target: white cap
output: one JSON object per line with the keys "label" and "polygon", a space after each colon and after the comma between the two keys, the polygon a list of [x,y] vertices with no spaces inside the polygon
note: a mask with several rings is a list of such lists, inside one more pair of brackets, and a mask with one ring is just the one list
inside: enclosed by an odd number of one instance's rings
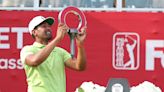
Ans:
{"label": "white cap", "polygon": [[29,23],[28,28],[31,35],[32,35],[32,29],[33,31],[35,27],[44,22],[46,22],[50,25],[52,25],[54,22],[54,18],[52,17],[48,17],[46,18],[42,16],[37,16],[33,18]]}

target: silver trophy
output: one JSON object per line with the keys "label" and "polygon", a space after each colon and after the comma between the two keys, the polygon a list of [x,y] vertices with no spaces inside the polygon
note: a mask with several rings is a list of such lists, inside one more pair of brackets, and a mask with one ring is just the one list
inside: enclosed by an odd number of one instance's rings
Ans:
{"label": "silver trophy", "polygon": [[[68,6],[70,7],[67,7],[60,12],[58,18],[59,22],[64,23],[69,27],[68,34],[70,38],[70,43],[71,41],[70,46],[70,51],[72,58],[75,56],[75,42],[74,41],[76,40],[74,40],[76,36],[80,30],[84,25],[85,27],[87,23],[86,18],[83,12],[78,9],[78,8],[72,6]],[[78,16],[79,21],[80,20],[79,24],[77,28],[70,28],[66,23],[66,17],[69,13],[73,13],[74,15]]]}
{"label": "silver trophy", "polygon": [[112,92],[123,92],[123,85],[122,85],[118,83],[117,83],[113,85],[112,88]]}
{"label": "silver trophy", "polygon": [[108,83],[107,86],[106,90],[104,91],[107,92],[130,92],[130,86],[128,80],[125,78],[111,78]]}

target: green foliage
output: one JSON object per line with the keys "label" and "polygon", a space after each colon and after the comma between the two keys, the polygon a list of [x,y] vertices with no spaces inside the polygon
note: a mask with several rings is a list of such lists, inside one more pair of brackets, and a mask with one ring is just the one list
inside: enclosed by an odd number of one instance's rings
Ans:
{"label": "green foliage", "polygon": [[84,90],[83,89],[79,87],[78,90],[78,92],[84,92]]}

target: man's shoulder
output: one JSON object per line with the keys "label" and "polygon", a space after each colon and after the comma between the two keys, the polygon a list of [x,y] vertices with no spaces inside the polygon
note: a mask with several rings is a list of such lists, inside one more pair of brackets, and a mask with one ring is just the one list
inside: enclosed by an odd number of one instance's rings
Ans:
{"label": "man's shoulder", "polygon": [[28,45],[24,46],[21,50],[22,51],[31,51],[35,50],[34,46],[32,45]]}
{"label": "man's shoulder", "polygon": [[31,45],[27,45],[22,48],[23,49],[32,49],[34,47]]}
{"label": "man's shoulder", "polygon": [[25,60],[25,57],[30,54],[33,54],[34,51],[30,48],[32,48],[32,45],[27,45],[23,47],[20,52],[20,57],[22,62],[26,61]]}

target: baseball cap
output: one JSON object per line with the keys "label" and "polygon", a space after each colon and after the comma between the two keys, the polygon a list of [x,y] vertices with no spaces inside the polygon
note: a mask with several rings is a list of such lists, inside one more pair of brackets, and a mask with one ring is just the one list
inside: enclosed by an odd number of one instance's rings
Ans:
{"label": "baseball cap", "polygon": [[35,27],[44,22],[46,22],[50,25],[52,25],[54,22],[55,21],[53,17],[48,17],[46,18],[42,16],[37,16],[33,18],[29,23],[28,28],[31,35],[32,35],[32,31]]}

